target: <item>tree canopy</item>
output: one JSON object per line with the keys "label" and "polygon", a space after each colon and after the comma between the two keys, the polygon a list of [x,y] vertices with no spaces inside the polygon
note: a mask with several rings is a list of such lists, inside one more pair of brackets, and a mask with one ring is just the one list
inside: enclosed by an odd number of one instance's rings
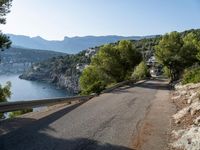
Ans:
{"label": "tree canopy", "polygon": [[[2,102],[6,102],[8,97],[9,99],[11,95],[10,86],[11,88],[11,83],[9,82],[7,82],[5,86],[0,85],[0,104]],[[3,116],[2,112],[1,114],[0,112],[0,118],[4,117]]]}
{"label": "tree canopy", "polygon": [[198,52],[200,52],[199,49],[199,41],[197,37],[196,33],[191,32],[183,36],[181,36],[181,34],[177,32],[171,32],[171,33],[164,35],[157,46],[155,46],[156,52],[155,50],[155,55],[157,59],[162,65],[167,67],[168,68],[170,72],[171,80],[175,80],[179,78],[184,69],[198,62]]}
{"label": "tree canopy", "polygon": [[[10,12],[10,9],[12,0],[0,0],[0,24],[5,24],[6,22],[6,17],[5,19],[6,14]],[[9,37],[2,33],[1,29],[0,31],[0,50],[3,50],[9,48],[11,44],[11,40],[10,42]]]}
{"label": "tree canopy", "polygon": [[[12,0],[0,0],[0,24],[5,24],[6,22],[6,17],[5,19],[6,14],[10,12],[9,7],[10,9],[11,3]],[[6,99],[9,98],[11,94],[10,90],[11,84],[9,81],[3,88],[0,84],[0,102],[4,102],[8,100]],[[11,40],[10,42],[9,37],[4,34],[0,31],[0,50],[3,50],[10,47],[11,43]],[[4,117],[3,116],[2,112],[1,114],[0,112],[0,118]]]}
{"label": "tree canopy", "polygon": [[134,69],[134,67],[140,63],[142,59],[142,55],[141,54],[130,41],[120,41],[118,44],[114,45],[115,44],[110,44],[102,46],[95,56],[92,58],[91,63],[87,68],[85,68],[80,78],[80,85],[83,93],[86,94],[102,90],[104,88],[108,85],[112,83],[114,83],[122,81],[130,77],[132,72]]}

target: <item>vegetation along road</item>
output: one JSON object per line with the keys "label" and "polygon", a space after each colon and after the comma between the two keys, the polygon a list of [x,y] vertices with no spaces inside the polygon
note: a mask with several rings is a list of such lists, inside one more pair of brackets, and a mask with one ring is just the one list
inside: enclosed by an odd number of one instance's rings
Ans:
{"label": "vegetation along road", "polygon": [[77,104],[71,107],[66,108],[53,113],[30,124],[13,131],[4,135],[0,136],[0,149],[3,150],[83,150],[96,149],[100,150],[111,149],[118,150],[125,149],[123,150],[136,149],[163,149],[167,147],[167,132],[170,125],[170,116],[174,111],[174,110],[169,101],[169,92],[166,80],[157,79],[155,80],[150,80],[140,83],[122,87],[117,89],[112,92],[103,94],[88,101],[82,104]]}

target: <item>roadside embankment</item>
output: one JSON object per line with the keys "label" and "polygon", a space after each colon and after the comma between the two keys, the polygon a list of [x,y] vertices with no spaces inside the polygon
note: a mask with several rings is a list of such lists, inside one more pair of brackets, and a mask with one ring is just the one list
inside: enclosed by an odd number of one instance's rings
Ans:
{"label": "roadside embankment", "polygon": [[175,85],[175,91],[173,91],[171,99],[175,104],[177,108],[177,113],[172,116],[174,122],[173,123],[172,140],[170,145],[171,145],[173,149],[178,149],[178,150],[182,149],[187,150],[199,150],[200,148],[200,83],[196,84],[189,84],[183,85],[179,84]]}

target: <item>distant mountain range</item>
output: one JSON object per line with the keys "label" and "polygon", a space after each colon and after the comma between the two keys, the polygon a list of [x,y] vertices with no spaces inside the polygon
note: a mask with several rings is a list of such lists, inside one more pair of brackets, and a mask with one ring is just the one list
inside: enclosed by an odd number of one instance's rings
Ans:
{"label": "distant mountain range", "polygon": [[12,42],[12,47],[16,47],[33,49],[52,50],[54,51],[63,52],[70,54],[72,54],[80,52],[82,50],[84,50],[92,47],[99,46],[104,44],[117,42],[117,41],[125,39],[128,40],[139,40],[145,38],[150,38],[155,36],[132,36],[128,37],[120,36],[97,36],[71,37],[64,37],[64,40],[58,41],[60,40],[55,40],[49,41],[51,40],[46,40],[39,36],[35,37],[32,37],[21,35],[7,34],[10,38]]}

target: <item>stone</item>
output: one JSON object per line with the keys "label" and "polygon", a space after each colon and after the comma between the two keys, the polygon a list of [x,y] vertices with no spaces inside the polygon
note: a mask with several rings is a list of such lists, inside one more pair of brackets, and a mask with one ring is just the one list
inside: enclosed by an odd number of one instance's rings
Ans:
{"label": "stone", "polygon": [[200,116],[198,117],[193,121],[195,125],[200,126]]}
{"label": "stone", "polygon": [[185,130],[183,130],[173,131],[174,136],[179,137],[175,142],[171,143],[171,145],[172,147],[186,150],[199,150],[200,148],[200,127],[195,127],[193,126]]}
{"label": "stone", "polygon": [[189,106],[187,107],[186,107],[182,109],[175,114],[173,115],[173,119],[174,119],[176,123],[178,123],[180,119],[186,115],[190,110],[190,106]]}
{"label": "stone", "polygon": [[190,112],[192,116],[197,112],[195,111],[199,111],[200,109],[200,102],[199,101],[192,103],[189,107],[191,108]]}

